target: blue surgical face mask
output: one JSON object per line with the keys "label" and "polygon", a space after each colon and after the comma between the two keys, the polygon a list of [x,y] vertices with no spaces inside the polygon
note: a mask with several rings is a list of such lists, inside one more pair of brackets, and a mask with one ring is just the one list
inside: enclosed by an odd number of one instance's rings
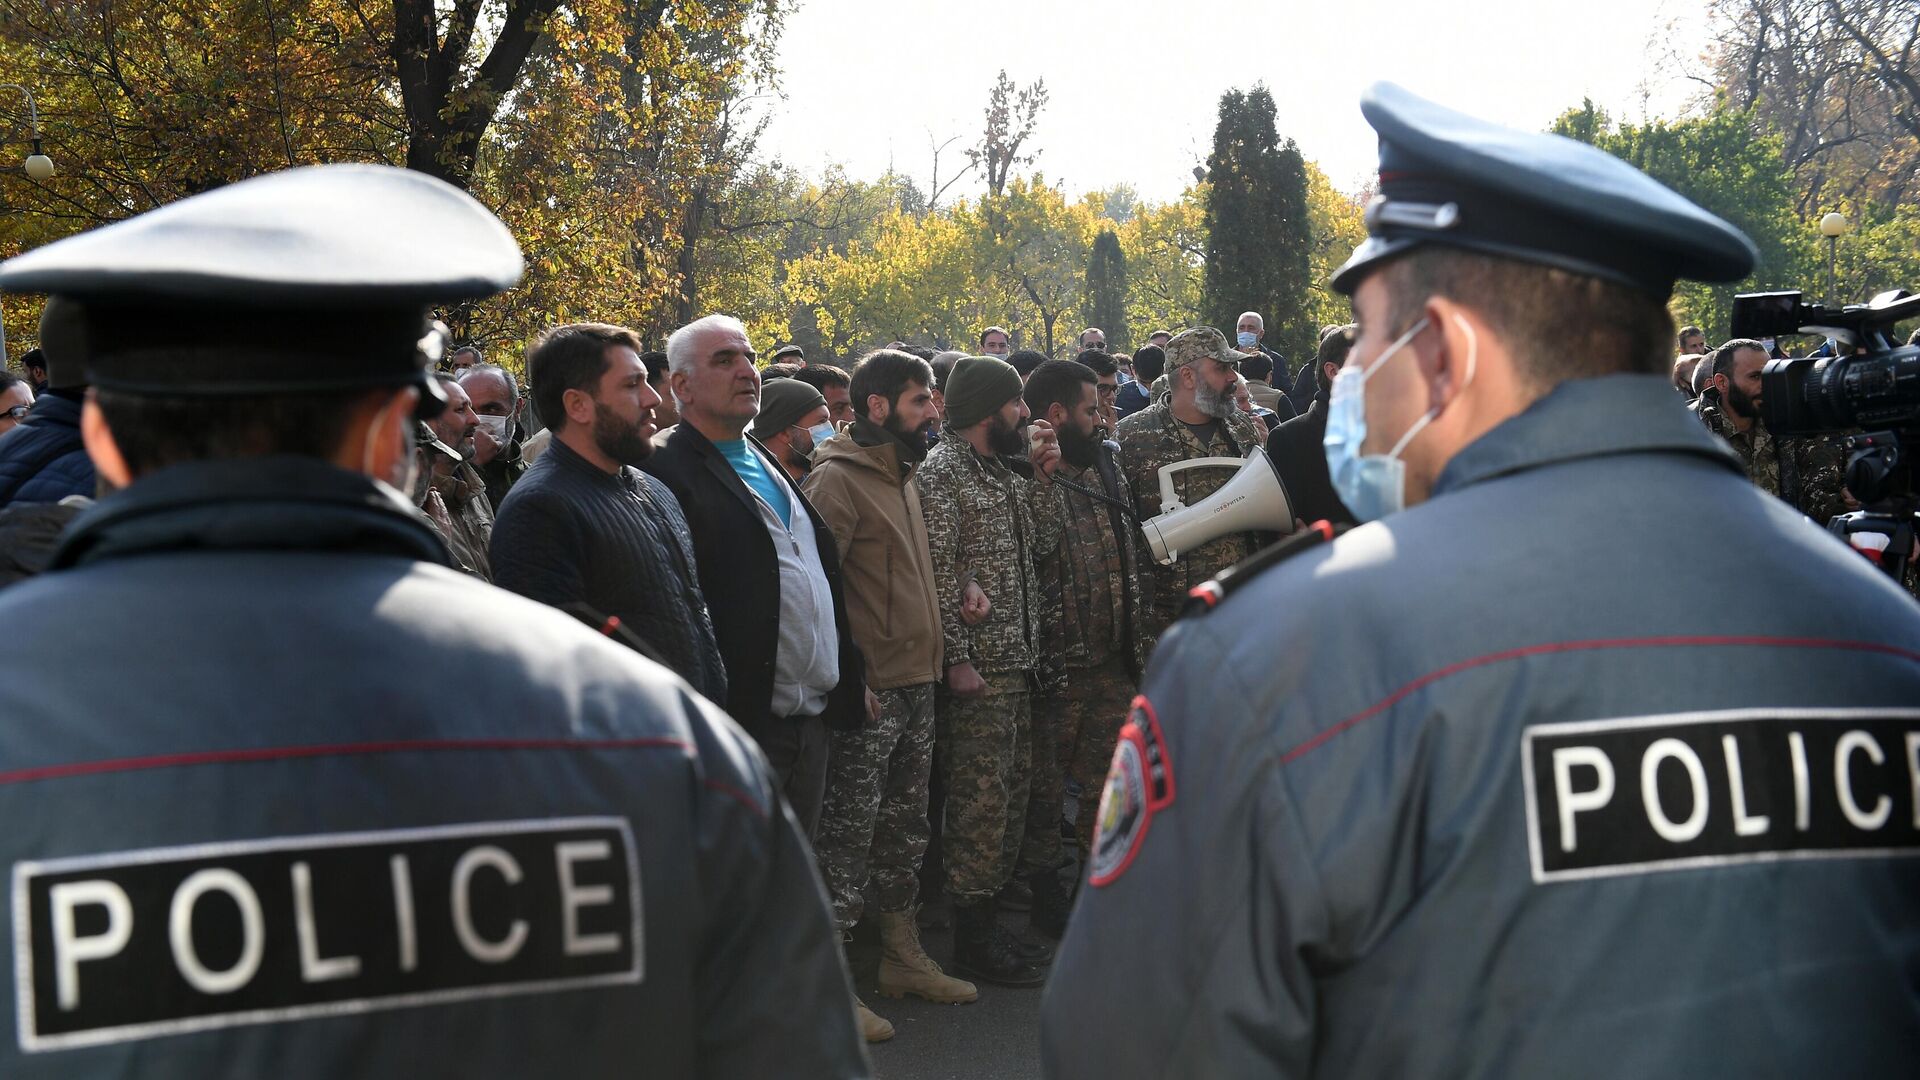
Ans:
{"label": "blue surgical face mask", "polygon": [[[1343,503],[1362,522],[1375,520],[1405,508],[1405,466],[1399,455],[1412,439],[1440,413],[1438,409],[1429,410],[1400,437],[1386,455],[1368,455],[1361,452],[1367,433],[1364,386],[1369,376],[1404,347],[1430,323],[1424,317],[1363,369],[1345,368],[1334,379],[1329,400],[1328,426],[1322,442],[1331,479]],[[1467,372],[1460,390],[1471,384],[1477,368],[1477,339],[1470,324],[1456,314],[1455,321],[1469,341]]]}
{"label": "blue surgical face mask", "polygon": [[1237,338],[1238,345],[1242,348],[1247,348],[1254,347],[1258,341],[1258,337],[1255,333],[1247,331],[1238,331]]}
{"label": "blue surgical face mask", "polygon": [[813,426],[807,429],[812,440],[815,450],[836,434],[836,430],[832,422],[828,421]]}

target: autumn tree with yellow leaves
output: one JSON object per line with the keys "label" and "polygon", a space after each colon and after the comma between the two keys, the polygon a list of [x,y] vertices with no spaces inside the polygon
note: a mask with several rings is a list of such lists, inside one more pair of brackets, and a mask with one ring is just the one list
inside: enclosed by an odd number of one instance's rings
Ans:
{"label": "autumn tree with yellow leaves", "polygon": [[[0,257],[265,171],[321,162],[356,161],[406,165],[464,187],[503,218],[527,254],[524,286],[500,298],[446,313],[458,336],[512,349],[553,321],[589,317],[628,323],[658,336],[682,313],[692,249],[710,218],[711,196],[741,165],[726,127],[730,108],[767,80],[786,5],[783,0],[569,0],[61,0],[0,0],[0,66],[34,91],[57,176],[43,183],[0,175]],[[9,341],[31,342],[39,304],[34,298],[9,297],[3,309]],[[23,137],[25,106],[14,100],[0,116],[0,131]]]}
{"label": "autumn tree with yellow leaves", "polygon": [[[892,339],[970,349],[982,325],[1009,326],[1019,345],[1070,354],[1079,325],[1113,319],[1111,288],[1096,316],[1087,278],[1096,236],[1113,233],[1125,267],[1124,320],[1137,334],[1192,324],[1201,302],[1205,185],[1158,205],[1121,190],[1077,198],[1033,172],[1046,89],[998,79],[977,151],[985,193],[949,201],[895,173],[865,181],[834,170],[813,178],[757,156],[775,50],[791,0],[67,0],[0,0],[0,60],[11,79],[33,88],[56,175],[45,182],[0,172],[0,258],[262,172],[322,162],[373,162],[415,168],[466,189],[503,219],[522,247],[528,268],[522,286],[502,296],[442,312],[457,336],[510,363],[541,327],[585,318],[631,325],[653,342],[694,316],[719,309],[741,315],[759,342],[800,341],[812,354],[851,357]],[[1326,184],[1309,196],[1334,245],[1357,227],[1358,208]],[[0,305],[14,355],[34,342],[39,299],[8,296]],[[25,103],[0,96],[0,141],[26,143]]]}

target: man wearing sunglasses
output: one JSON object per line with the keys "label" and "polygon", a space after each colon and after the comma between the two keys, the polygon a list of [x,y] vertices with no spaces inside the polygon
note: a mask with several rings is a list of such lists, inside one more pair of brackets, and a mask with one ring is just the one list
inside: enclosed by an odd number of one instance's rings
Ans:
{"label": "man wearing sunglasses", "polygon": [[47,380],[45,391],[33,391],[31,414],[17,416],[9,411],[8,418],[17,426],[0,441],[0,505],[56,503],[68,496],[94,496],[97,482],[95,469],[82,444],[79,415],[89,385],[76,355],[76,345],[83,337],[72,306],[50,302],[43,311],[39,334]]}
{"label": "man wearing sunglasses", "polygon": [[34,399],[32,388],[26,380],[8,371],[0,370],[0,435],[4,435],[25,419]]}

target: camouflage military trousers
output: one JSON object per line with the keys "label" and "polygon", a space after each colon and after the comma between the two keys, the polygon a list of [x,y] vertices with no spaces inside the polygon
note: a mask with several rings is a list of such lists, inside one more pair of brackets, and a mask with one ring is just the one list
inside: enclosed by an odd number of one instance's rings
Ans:
{"label": "camouflage military trousers", "polygon": [[922,685],[874,692],[881,705],[880,720],[857,730],[832,732],[825,801],[813,844],[830,896],[837,928],[844,931],[860,922],[869,885],[877,910],[886,913],[909,911],[917,898],[919,868],[928,842],[928,784],[934,744],[934,686]]}
{"label": "camouflage military trousers", "polygon": [[1064,808],[1064,759],[1061,753],[1059,734],[1066,706],[1064,690],[1035,694],[1030,729],[1030,792],[1025,819],[1025,832],[1016,868],[1017,874],[1023,878],[1039,872],[1055,870],[1060,864],[1063,845],[1060,830],[1060,821]]}
{"label": "camouflage military trousers", "polygon": [[1090,848],[1098,801],[1109,771],[1121,729],[1124,725],[1139,685],[1117,656],[1097,665],[1069,670],[1066,706],[1059,727],[1063,775],[1077,783],[1081,792],[1075,817],[1077,840],[1083,860]]}
{"label": "camouflage military trousers", "polygon": [[947,790],[943,835],[946,892],[960,904],[988,901],[1011,879],[1020,850],[1029,795],[1031,700],[1026,672],[986,675],[987,694],[963,699],[946,693],[938,694],[936,758]]}

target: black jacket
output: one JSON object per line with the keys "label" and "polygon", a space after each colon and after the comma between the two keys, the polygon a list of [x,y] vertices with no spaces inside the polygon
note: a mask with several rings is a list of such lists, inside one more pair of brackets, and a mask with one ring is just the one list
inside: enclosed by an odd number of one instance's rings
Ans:
{"label": "black jacket", "polygon": [[1287,490],[1295,517],[1309,523],[1323,519],[1338,524],[1356,525],[1354,517],[1341,501],[1333,487],[1324,454],[1323,440],[1328,420],[1328,405],[1325,395],[1314,398],[1306,413],[1280,424],[1268,437],[1266,446],[1271,462]]}
{"label": "black jacket", "polygon": [[694,559],[687,522],[673,496],[659,481],[629,467],[609,475],[557,439],[514,486],[499,508],[492,533],[490,557],[495,585],[563,610],[580,603],[603,615],[616,617],[670,667],[716,704],[726,700],[727,682],[703,596],[693,580]]}
{"label": "black jacket", "polygon": [[[429,523],[390,490],[317,460],[285,457],[172,466],[104,499],[68,530],[52,571],[0,591],[0,626],[27,628],[0,651],[0,859],[29,901],[10,914],[37,978],[21,1003],[12,977],[0,987],[0,1015],[37,1017],[0,1042],[0,1077],[310,1076],[547,1075],[560,1046],[571,1077],[631,1076],[637,1062],[665,1077],[867,1076],[836,940],[809,850],[759,755],[732,723],[668,671],[553,610],[453,572]],[[178,882],[209,863],[237,876],[259,895],[264,960],[245,984],[217,996],[188,985],[171,957],[166,914]],[[93,859],[86,876],[119,883],[131,902],[126,948],[79,964],[70,1011],[56,1006],[47,908],[51,859]],[[329,957],[356,956],[355,969],[316,983],[300,979],[290,879],[310,862],[308,929]],[[457,938],[453,896],[466,897],[477,934],[501,942],[527,927],[510,954],[481,963]],[[231,899],[201,903],[194,936],[228,950],[239,938]],[[409,882],[410,962],[401,961],[393,875]],[[463,892],[450,871],[462,851],[495,853]],[[53,1052],[23,1052],[26,1038],[100,1040]],[[235,953],[205,953],[216,969]]]}
{"label": "black jacket", "polygon": [[[701,588],[705,595],[728,680],[727,710],[737,721],[751,729],[763,727],[770,718],[781,609],[778,559],[753,495],[716,446],[692,425],[682,422],[642,467],[665,484],[679,502],[691,530]],[[865,723],[864,658],[852,640],[835,540],[821,517],[771,454],[749,434],[748,441],[760,455],[765,469],[785,485],[794,504],[805,509],[814,524],[816,544],[831,594],[837,631],[840,681],[829,695],[823,718],[831,728],[859,728]]]}
{"label": "black jacket", "polygon": [[79,425],[81,402],[78,392],[52,391],[36,400],[26,418],[0,441],[0,507],[16,503],[55,503],[70,495],[94,496],[96,487],[95,469],[83,445]]}
{"label": "black jacket", "polygon": [[1305,363],[1295,377],[1292,387],[1288,392],[1290,398],[1298,408],[1300,402],[1311,402],[1318,394],[1317,378],[1314,371],[1319,361],[1315,358]]}

